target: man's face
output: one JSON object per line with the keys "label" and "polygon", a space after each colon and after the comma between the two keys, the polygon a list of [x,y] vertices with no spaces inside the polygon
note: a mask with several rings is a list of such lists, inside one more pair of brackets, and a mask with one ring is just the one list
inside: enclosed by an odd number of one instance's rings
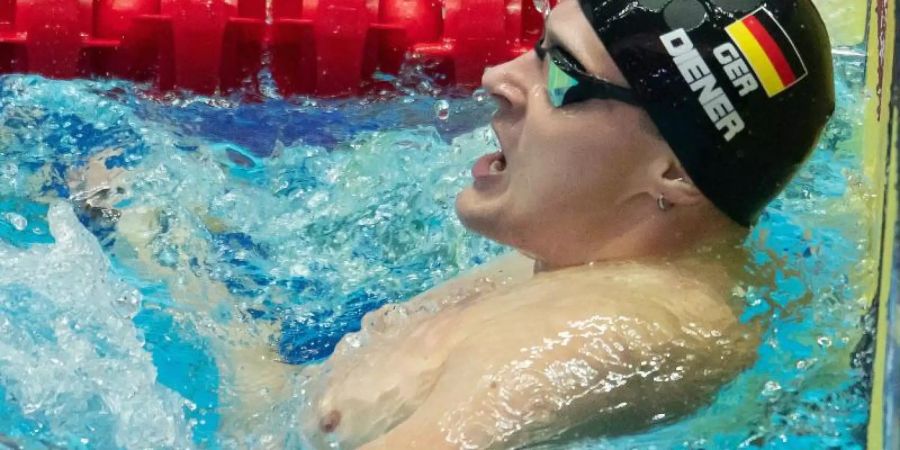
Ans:
{"label": "man's face", "polygon": [[[533,50],[521,56],[485,72],[482,83],[499,105],[491,123],[500,142],[502,155],[486,156],[475,166],[475,182],[459,194],[456,204],[458,215],[467,227],[490,238],[536,256],[558,259],[573,248],[589,242],[596,243],[621,233],[632,203],[641,196],[648,177],[646,166],[651,150],[665,144],[652,131],[649,118],[641,108],[613,100],[594,99],[553,108],[546,90],[548,61],[539,59]],[[564,0],[552,11],[547,22],[544,48],[558,46],[574,57],[589,73],[622,86],[627,83],[591,27],[576,1]]]}

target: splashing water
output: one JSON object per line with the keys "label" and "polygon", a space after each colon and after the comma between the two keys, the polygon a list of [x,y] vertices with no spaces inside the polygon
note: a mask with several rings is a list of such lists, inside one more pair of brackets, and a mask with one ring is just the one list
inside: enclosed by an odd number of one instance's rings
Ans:
{"label": "splashing water", "polygon": [[144,448],[149,447],[190,448],[190,430],[181,411],[185,399],[156,383],[156,369],[131,321],[138,310],[140,295],[135,289],[110,276],[108,261],[94,237],[83,228],[67,203],[56,203],[49,210],[50,231],[57,241],[52,245],[37,246],[24,251],[0,243],[0,363],[0,376],[7,399],[13,399],[29,419],[47,430],[44,439],[72,448],[90,445],[95,448]]}
{"label": "splashing water", "polygon": [[[223,365],[222,348],[271,344],[285,362],[303,364],[327,358],[342,335],[359,329],[361,315],[385,303],[401,301],[504,250],[464,230],[454,217],[453,203],[474,159],[497,148],[487,124],[491,110],[480,94],[467,99],[438,99],[414,94],[386,100],[307,101],[270,100],[258,105],[172,93],[156,98],[127,83],[47,80],[23,75],[0,78],[0,396],[0,433],[25,446],[55,445],[70,448],[233,448],[290,433],[305,394],[300,387],[273,402],[244,442],[222,436],[230,392],[240,389]],[[862,100],[862,60],[850,51],[837,61],[839,109],[817,152],[787,191],[768,209],[750,241],[761,271],[774,271],[774,286],[739,286],[736,291],[747,300],[748,315],[772,317],[758,363],[720,393],[714,404],[689,418],[633,436],[581,443],[582,448],[734,448],[741,446],[816,448],[858,446],[855,434],[866,422],[865,374],[854,347],[870,324],[860,321],[860,292],[873,262],[866,259],[869,185],[862,177],[856,140]],[[231,323],[243,323],[250,331],[237,337],[226,330]],[[445,120],[435,120],[438,111],[453,111]]]}

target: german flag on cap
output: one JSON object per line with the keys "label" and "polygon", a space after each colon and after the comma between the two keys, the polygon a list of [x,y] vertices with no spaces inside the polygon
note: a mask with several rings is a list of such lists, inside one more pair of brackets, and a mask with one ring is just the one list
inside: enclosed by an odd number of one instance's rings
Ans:
{"label": "german flag on cap", "polygon": [[787,89],[802,79],[807,75],[807,70],[793,42],[782,27],[765,7],[762,7],[738,21],[726,27],[726,31],[745,56],[764,88],[769,97],[773,97]]}

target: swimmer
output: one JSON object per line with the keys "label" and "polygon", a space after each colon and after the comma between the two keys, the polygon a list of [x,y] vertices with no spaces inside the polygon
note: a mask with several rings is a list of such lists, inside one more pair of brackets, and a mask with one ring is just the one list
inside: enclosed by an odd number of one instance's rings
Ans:
{"label": "swimmer", "polygon": [[474,183],[457,196],[457,216],[469,228],[518,252],[402,304],[388,306],[364,316],[361,332],[347,335],[308,386],[309,398],[302,423],[311,447],[376,450],[518,448],[543,443],[564,443],[577,438],[629,433],[682,417],[707,404],[722,386],[755,361],[762,324],[741,321],[742,302],[731,294],[747,262],[741,246],[753,222],[809,155],[834,108],[829,39],[818,13],[809,0],[692,0],[669,2],[642,0],[564,0],[548,15],[543,36],[533,51],[486,71],[482,83],[498,105],[492,123],[501,151],[481,158],[473,169]]}

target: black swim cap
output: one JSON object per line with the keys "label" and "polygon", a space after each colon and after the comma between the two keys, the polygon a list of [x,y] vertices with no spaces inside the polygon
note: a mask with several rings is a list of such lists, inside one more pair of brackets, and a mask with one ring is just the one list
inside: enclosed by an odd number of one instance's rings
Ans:
{"label": "black swim cap", "polygon": [[835,105],[830,41],[820,15],[810,0],[579,0],[586,17],[697,187],[721,210],[741,225],[751,225],[768,202],[777,195],[814,147]]}

